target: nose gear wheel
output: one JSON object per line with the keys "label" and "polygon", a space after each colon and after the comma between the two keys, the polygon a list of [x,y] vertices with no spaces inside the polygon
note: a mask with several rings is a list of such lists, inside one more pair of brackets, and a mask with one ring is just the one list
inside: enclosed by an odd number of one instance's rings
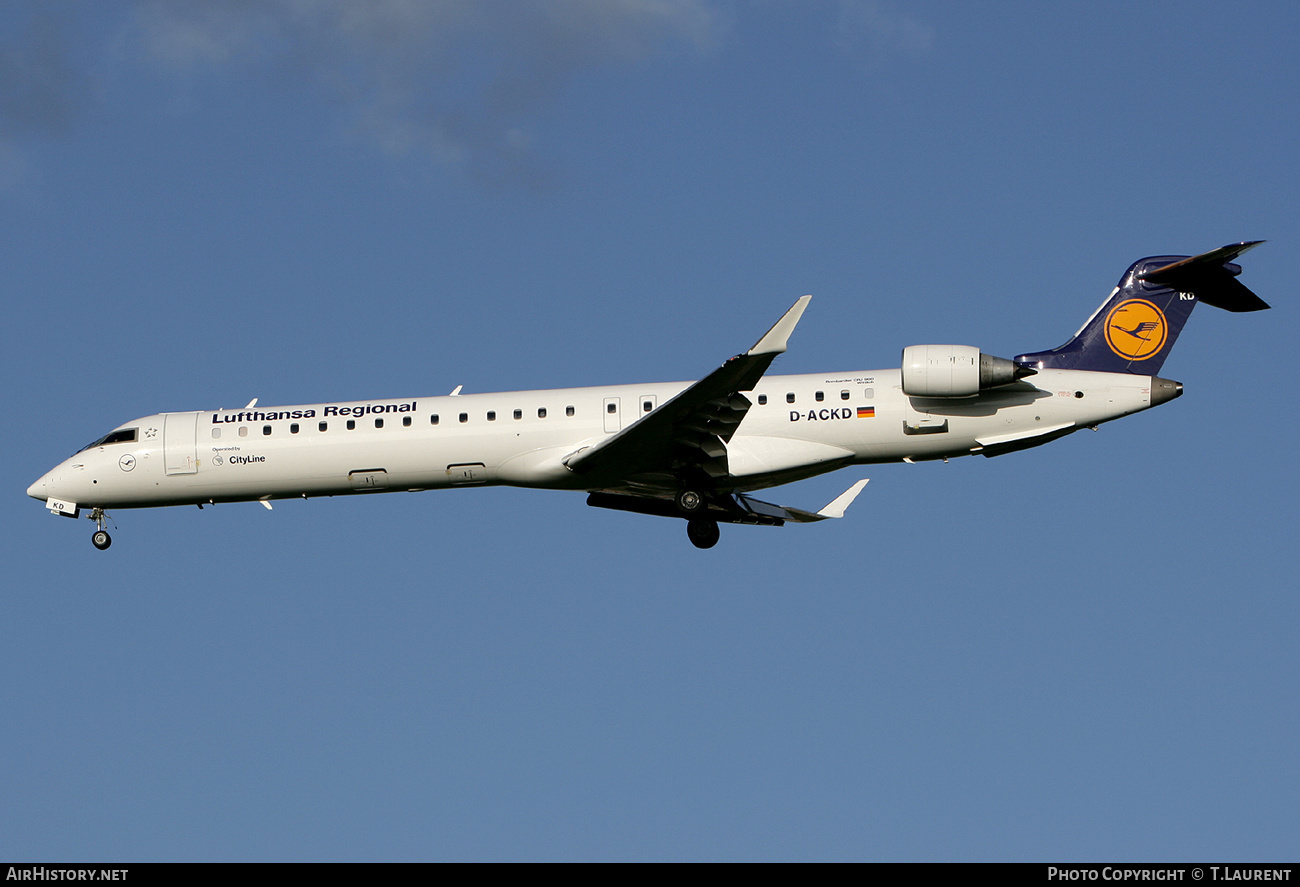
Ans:
{"label": "nose gear wheel", "polygon": [[102,508],[97,507],[92,509],[89,518],[95,521],[98,528],[92,535],[92,544],[99,550],[105,550],[110,547],[112,540],[110,534],[104,529],[109,518]]}

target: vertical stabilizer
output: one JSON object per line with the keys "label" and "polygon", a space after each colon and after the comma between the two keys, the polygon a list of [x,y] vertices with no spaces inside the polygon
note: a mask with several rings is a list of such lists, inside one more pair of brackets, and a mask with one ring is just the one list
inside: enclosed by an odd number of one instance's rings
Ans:
{"label": "vertical stabilizer", "polygon": [[1236,279],[1243,269],[1230,261],[1263,241],[1255,241],[1229,245],[1198,256],[1160,256],[1144,258],[1130,266],[1111,295],[1072,340],[1056,349],[1019,355],[1015,362],[1037,369],[1052,368],[1157,375],[1198,300],[1231,311],[1254,311],[1270,307]]}

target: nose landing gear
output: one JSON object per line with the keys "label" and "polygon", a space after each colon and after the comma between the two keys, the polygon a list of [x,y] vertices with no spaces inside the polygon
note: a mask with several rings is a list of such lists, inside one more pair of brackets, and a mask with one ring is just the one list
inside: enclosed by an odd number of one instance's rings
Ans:
{"label": "nose landing gear", "polygon": [[91,513],[89,517],[96,522],[98,529],[92,534],[92,544],[99,550],[106,550],[110,546],[112,541],[111,537],[105,528],[108,517],[102,508],[97,507],[92,509]]}

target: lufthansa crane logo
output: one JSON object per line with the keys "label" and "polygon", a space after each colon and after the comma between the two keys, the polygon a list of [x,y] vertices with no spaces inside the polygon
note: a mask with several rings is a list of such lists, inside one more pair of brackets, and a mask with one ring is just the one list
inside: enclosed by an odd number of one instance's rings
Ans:
{"label": "lufthansa crane logo", "polygon": [[1118,356],[1133,360],[1143,360],[1151,357],[1160,351],[1166,341],[1168,325],[1164,314],[1158,307],[1148,301],[1140,299],[1130,299],[1119,304],[1107,315],[1104,326],[1107,344]]}

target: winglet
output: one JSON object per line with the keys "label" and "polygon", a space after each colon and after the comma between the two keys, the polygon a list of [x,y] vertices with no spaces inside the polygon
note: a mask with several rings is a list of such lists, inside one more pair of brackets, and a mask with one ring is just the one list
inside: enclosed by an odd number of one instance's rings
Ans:
{"label": "winglet", "polygon": [[825,507],[819,511],[818,515],[824,518],[839,518],[843,517],[847,509],[869,481],[869,479],[861,479]]}
{"label": "winglet", "polygon": [[785,352],[788,340],[810,300],[812,295],[806,295],[799,298],[794,304],[758,342],[747,353],[748,355],[777,354]]}

